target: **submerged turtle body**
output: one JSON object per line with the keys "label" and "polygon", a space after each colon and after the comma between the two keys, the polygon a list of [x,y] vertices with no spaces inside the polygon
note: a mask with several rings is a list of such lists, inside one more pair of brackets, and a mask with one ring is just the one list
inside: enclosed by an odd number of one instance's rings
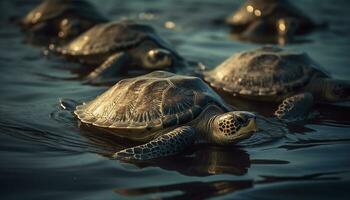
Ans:
{"label": "submerged turtle body", "polygon": [[90,28],[94,25],[98,23],[106,22],[108,20],[103,16],[88,2],[84,0],[44,0],[39,6],[35,8],[31,11],[22,19],[21,24],[24,30],[29,33],[31,37],[41,39],[45,38],[49,42],[55,41],[64,42],[68,41],[73,38]]}
{"label": "submerged turtle body", "polygon": [[177,54],[165,41],[161,39],[154,29],[150,26],[127,21],[116,21],[112,22],[99,24],[87,31],[65,46],[57,48],[57,52],[66,56],[69,58],[94,67],[99,66],[87,76],[89,80],[95,80],[100,78],[111,79],[126,73],[132,69],[153,71],[157,69],[166,69],[170,71],[175,71],[175,68],[180,68],[185,65],[184,59]]}
{"label": "submerged turtle body", "polygon": [[239,9],[226,19],[226,23],[231,26],[232,30],[233,36],[240,39],[261,42],[278,42],[278,40],[287,36],[288,37],[307,33],[311,31],[315,28],[314,22],[300,10],[286,0],[247,0]]}
{"label": "submerged turtle body", "polygon": [[201,79],[190,76],[183,76],[163,71],[156,71],[149,74],[129,79],[124,79],[95,99],[82,105],[77,106],[74,112],[77,117],[85,124],[96,128],[104,130],[119,136],[138,141],[145,142],[145,144],[118,152],[115,156],[122,159],[149,159],[174,154],[187,147],[195,141],[199,139],[218,144],[231,144],[248,137],[256,130],[256,118],[254,114],[242,111],[232,111],[216,93],[206,84]]}
{"label": "submerged turtle body", "polygon": [[229,93],[258,100],[272,101],[279,102],[284,100],[280,106],[279,113],[284,113],[286,108],[291,110],[295,109],[295,116],[303,115],[313,106],[313,101],[321,103],[329,102],[346,101],[350,100],[350,84],[348,81],[334,80],[317,64],[306,54],[282,49],[277,47],[266,46],[265,47],[243,52],[237,53],[232,56],[211,71],[204,72],[204,79],[217,89],[221,89]]}

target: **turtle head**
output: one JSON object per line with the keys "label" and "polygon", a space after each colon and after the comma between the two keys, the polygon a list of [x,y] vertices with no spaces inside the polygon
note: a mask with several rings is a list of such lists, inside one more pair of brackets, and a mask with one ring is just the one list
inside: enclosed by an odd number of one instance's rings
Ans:
{"label": "turtle head", "polygon": [[256,119],[256,115],[252,113],[243,111],[234,111],[215,116],[211,123],[212,134],[211,136],[214,142],[218,144],[229,144],[234,143],[246,138],[250,137],[253,133],[257,131]]}
{"label": "turtle head", "polygon": [[167,50],[159,48],[157,49],[152,49],[147,52],[143,60],[143,64],[145,68],[154,70],[157,69],[163,69],[170,68],[172,65],[173,61],[173,57],[171,52]]}

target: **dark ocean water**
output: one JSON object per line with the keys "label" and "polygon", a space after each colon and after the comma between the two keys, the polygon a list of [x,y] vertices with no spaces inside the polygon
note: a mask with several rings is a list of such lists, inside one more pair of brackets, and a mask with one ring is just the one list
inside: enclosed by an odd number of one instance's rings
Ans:
{"label": "dark ocean water", "polygon": [[[64,97],[79,100],[88,100],[103,92],[107,88],[85,85],[78,81],[56,80],[49,79],[42,75],[52,75],[66,78],[73,76],[67,69],[73,64],[61,59],[43,56],[42,49],[24,42],[24,36],[11,20],[26,13],[37,1],[13,0],[2,0],[0,4],[0,158],[0,199],[175,199],[200,199],[204,198],[235,199],[350,199],[350,127],[350,104],[319,106],[315,108],[319,115],[305,124],[297,124],[289,127],[290,133],[282,135],[273,135],[261,140],[248,142],[240,147],[220,147],[204,145],[195,146],[183,154],[172,158],[140,163],[123,163],[110,159],[109,155],[123,146],[112,137],[80,129],[70,113],[59,109],[59,98]],[[213,67],[235,52],[257,47],[260,45],[231,40],[228,34],[229,30],[224,26],[214,25],[212,21],[230,14],[243,1],[225,0],[216,1],[204,0],[139,0],[123,1],[106,0],[102,1],[92,0],[93,4],[110,19],[129,18],[151,24],[186,58],[200,61],[209,67]],[[306,52],[326,69],[334,78],[350,80],[350,11],[350,3],[346,0],[299,0],[293,2],[317,21],[328,23],[328,28],[303,37],[305,43],[289,44],[285,47]],[[271,110],[265,108],[276,106],[252,103],[241,107],[269,115]],[[174,23],[176,27],[168,29],[164,26]],[[228,102],[237,102],[233,98]]]}

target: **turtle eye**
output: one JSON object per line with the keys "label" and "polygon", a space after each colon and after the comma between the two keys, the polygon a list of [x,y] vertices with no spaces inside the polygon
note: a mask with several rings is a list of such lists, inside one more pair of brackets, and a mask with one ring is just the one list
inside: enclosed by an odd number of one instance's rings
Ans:
{"label": "turtle eye", "polygon": [[171,52],[168,51],[163,49],[152,49],[154,50],[150,50],[147,55],[147,61],[149,62],[150,68],[166,68],[171,66],[172,62]]}

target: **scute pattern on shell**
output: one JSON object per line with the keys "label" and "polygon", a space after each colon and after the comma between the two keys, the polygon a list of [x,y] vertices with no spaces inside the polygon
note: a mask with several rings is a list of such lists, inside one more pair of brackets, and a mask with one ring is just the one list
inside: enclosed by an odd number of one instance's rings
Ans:
{"label": "scute pattern on shell", "polygon": [[85,104],[76,107],[75,113],[82,122],[100,127],[123,129],[148,129],[155,130],[189,122],[200,114],[208,103],[214,103],[224,106],[224,104],[219,96],[207,85],[199,78],[187,76],[182,76],[167,72],[157,71],[146,75],[120,81],[114,86],[95,99]]}
{"label": "scute pattern on shell", "polygon": [[324,72],[320,71],[319,66],[306,55],[307,54],[283,50],[279,48],[266,46],[261,48],[235,54],[224,61],[221,65],[210,71],[204,73],[204,79],[214,87],[219,88],[232,93],[244,95],[250,95],[254,96],[263,95],[269,95],[284,94],[291,92],[308,84],[314,73],[318,73],[321,76],[327,76]]}
{"label": "scute pattern on shell", "polygon": [[146,39],[154,39],[156,42],[157,40],[154,29],[148,26],[125,21],[115,21],[117,22],[112,22],[100,24],[96,25],[75,39],[67,45],[56,50],[60,53],[70,55],[84,55],[99,54],[106,53],[110,51],[127,49],[127,48],[135,46],[139,44]]}

